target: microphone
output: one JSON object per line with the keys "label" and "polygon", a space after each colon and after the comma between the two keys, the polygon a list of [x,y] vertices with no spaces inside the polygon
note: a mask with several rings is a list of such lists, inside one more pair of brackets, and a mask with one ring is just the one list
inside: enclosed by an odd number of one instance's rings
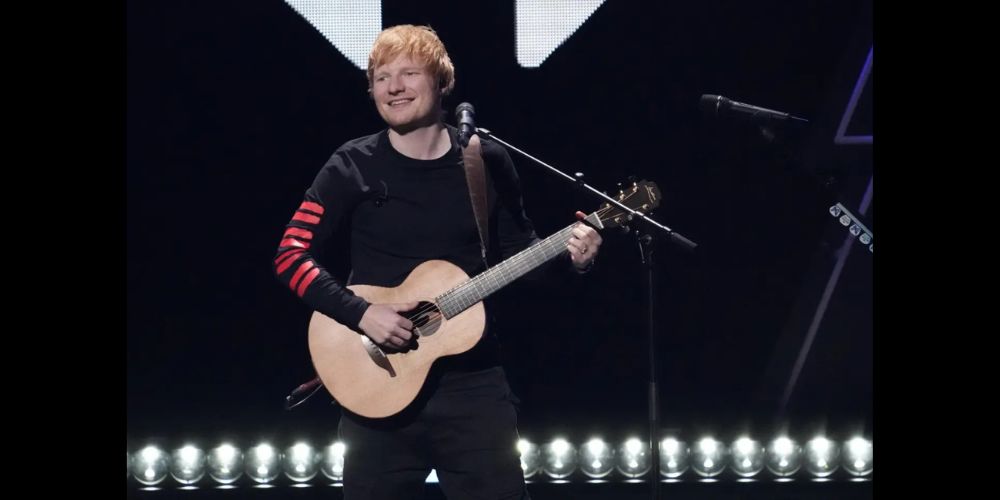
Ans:
{"label": "microphone", "polygon": [[474,121],[474,116],[475,112],[473,106],[467,102],[463,102],[456,107],[456,119],[459,131],[458,136],[458,141],[463,148],[467,147],[472,136],[476,133],[476,129]]}
{"label": "microphone", "polygon": [[738,113],[742,116],[757,119],[769,120],[772,119],[784,121],[789,120],[804,122],[808,122],[808,120],[786,113],[739,102],[717,95],[703,94],[700,99],[700,104],[703,111],[714,116],[720,116],[724,113]]}

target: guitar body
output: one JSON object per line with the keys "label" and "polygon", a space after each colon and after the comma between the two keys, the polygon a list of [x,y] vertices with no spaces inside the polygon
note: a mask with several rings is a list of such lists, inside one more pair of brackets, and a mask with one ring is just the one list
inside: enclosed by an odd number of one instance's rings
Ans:
{"label": "guitar body", "polygon": [[[428,325],[416,341],[417,348],[404,352],[380,351],[368,338],[318,312],[313,313],[308,332],[311,359],[320,379],[339,404],[359,415],[371,418],[384,418],[400,412],[415,399],[423,385],[433,363],[439,358],[468,351],[479,341],[484,331],[486,318],[483,304],[479,302],[448,320],[438,315],[433,328]],[[468,275],[458,267],[445,261],[433,260],[422,263],[411,272],[403,283],[393,288],[362,285],[348,286],[355,294],[374,304],[428,302],[469,279]]]}

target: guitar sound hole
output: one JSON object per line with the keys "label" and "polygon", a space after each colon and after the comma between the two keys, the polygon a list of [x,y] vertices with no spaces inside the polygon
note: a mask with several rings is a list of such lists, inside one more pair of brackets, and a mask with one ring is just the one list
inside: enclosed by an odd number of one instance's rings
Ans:
{"label": "guitar sound hole", "polygon": [[419,337],[428,337],[433,335],[439,328],[444,318],[436,304],[426,301],[421,301],[416,308],[406,314],[406,317],[412,321],[414,325],[414,332]]}

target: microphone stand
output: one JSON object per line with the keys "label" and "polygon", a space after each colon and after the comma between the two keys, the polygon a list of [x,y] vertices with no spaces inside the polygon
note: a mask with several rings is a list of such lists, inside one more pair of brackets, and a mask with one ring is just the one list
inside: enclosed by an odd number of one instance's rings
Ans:
{"label": "microphone stand", "polygon": [[638,211],[633,210],[587,184],[583,180],[583,174],[578,172],[571,176],[523,151],[501,139],[485,128],[477,127],[476,134],[491,139],[529,159],[536,164],[543,166],[556,175],[572,183],[576,188],[589,193],[625,212],[627,222],[639,221],[643,227],[634,226],[634,235],[639,246],[646,275],[648,352],[649,356],[648,407],[648,418],[649,428],[648,443],[651,454],[651,468],[648,481],[650,485],[651,498],[655,500],[659,499],[659,486],[660,466],[658,434],[659,429],[657,375],[654,312],[654,274],[653,257],[655,236],[663,237],[687,250],[693,251],[698,245]]}

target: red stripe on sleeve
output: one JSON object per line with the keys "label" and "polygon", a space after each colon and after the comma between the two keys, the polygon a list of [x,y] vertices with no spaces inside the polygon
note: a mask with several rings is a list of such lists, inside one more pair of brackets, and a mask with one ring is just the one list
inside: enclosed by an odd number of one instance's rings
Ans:
{"label": "red stripe on sleeve", "polygon": [[293,227],[289,227],[284,234],[285,237],[294,236],[310,240],[313,238],[313,234],[311,231],[303,229]]}
{"label": "red stripe on sleeve", "polygon": [[324,214],[325,210],[322,206],[313,202],[305,201],[301,204],[300,208],[314,212],[320,215]]}
{"label": "red stripe on sleeve", "polygon": [[299,297],[303,296],[308,287],[318,275],[321,269],[317,268],[313,268],[306,276],[297,288],[296,292]]}
{"label": "red stripe on sleeve", "polygon": [[280,242],[279,247],[295,247],[299,248],[306,249],[310,247],[310,243],[291,238],[285,238]]}
{"label": "red stripe on sleeve", "polygon": [[305,273],[314,267],[314,263],[310,260],[306,260],[300,265],[294,274],[289,283],[290,287],[295,287],[297,283]]}
{"label": "red stripe on sleeve", "polygon": [[303,255],[304,251],[299,249],[294,249],[281,254],[275,261],[278,266],[276,271],[279,275],[289,268],[299,255]]}
{"label": "red stripe on sleeve", "polygon": [[319,224],[320,218],[316,216],[301,212],[296,212],[293,217],[293,220],[297,220],[305,222],[311,224]]}

